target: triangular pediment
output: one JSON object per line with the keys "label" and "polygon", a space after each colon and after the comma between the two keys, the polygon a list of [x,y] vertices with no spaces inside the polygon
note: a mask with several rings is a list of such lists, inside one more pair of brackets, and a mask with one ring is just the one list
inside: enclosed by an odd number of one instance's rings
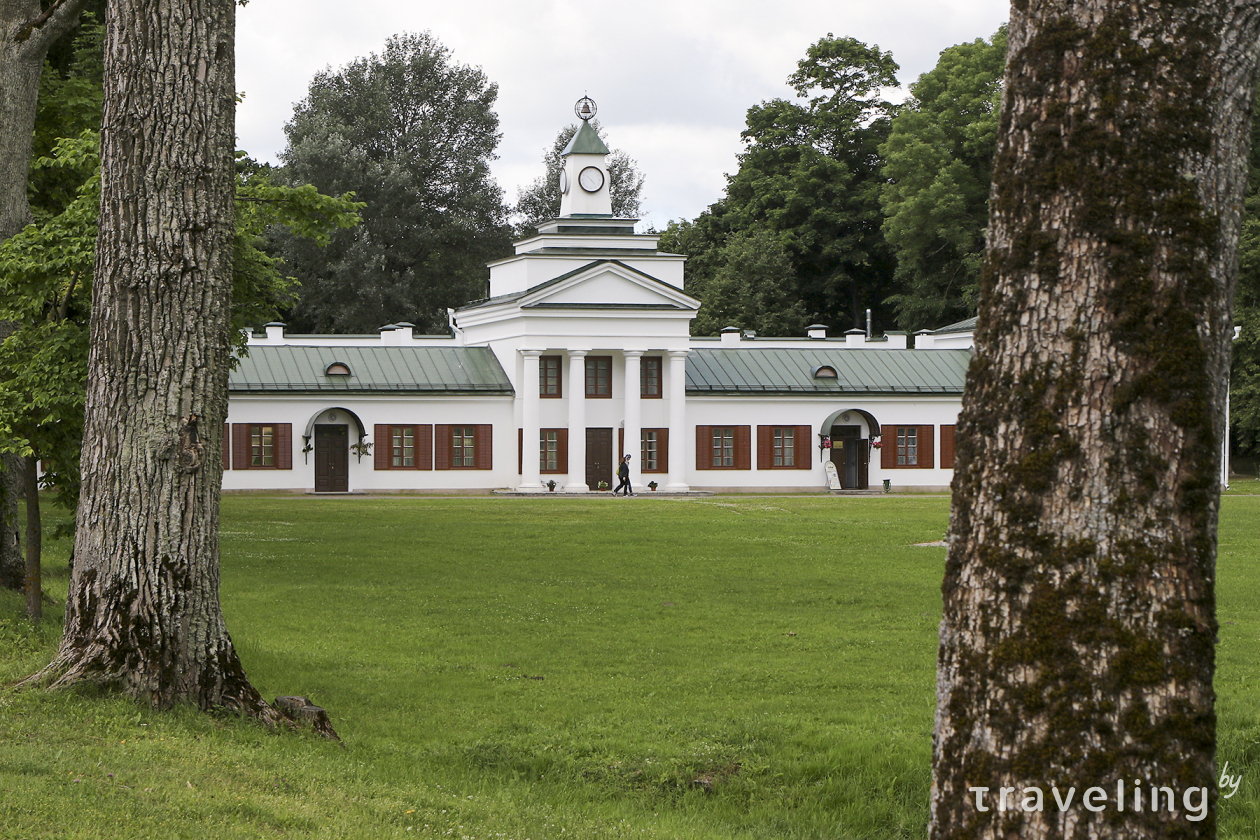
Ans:
{"label": "triangular pediment", "polygon": [[599,308],[618,309],[631,308],[697,310],[701,303],[674,286],[616,260],[599,260],[527,291],[520,300],[520,308]]}

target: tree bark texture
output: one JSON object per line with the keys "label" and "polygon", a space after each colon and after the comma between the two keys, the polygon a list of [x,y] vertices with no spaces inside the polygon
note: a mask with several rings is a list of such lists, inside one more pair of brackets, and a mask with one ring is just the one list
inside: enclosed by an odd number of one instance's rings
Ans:
{"label": "tree bark texture", "polygon": [[116,0],[107,9],[100,229],[96,257],[80,504],[65,632],[57,657],[41,675],[55,687],[83,679],[113,687],[157,707],[191,702],[202,708],[225,707],[275,722],[279,717],[249,683],[228,635],[219,604],[220,431],[226,414],[233,231],[234,73],[234,0]]}
{"label": "tree bark texture", "polygon": [[[31,221],[27,184],[37,108],[40,77],[49,46],[73,26],[86,0],[59,0],[42,13],[39,0],[0,0],[0,243],[6,240],[24,228]],[[16,590],[23,586],[24,568],[20,550],[17,503],[23,490],[24,465],[21,456],[0,454],[0,585]],[[13,331],[4,324],[0,324],[0,340]]]}
{"label": "tree bark texture", "polygon": [[42,602],[43,598],[41,558],[42,548],[42,527],[38,489],[38,460],[32,456],[24,459],[24,486],[27,505],[26,514],[26,558],[24,574],[24,590],[26,602],[27,617],[36,624],[42,620]]}
{"label": "tree bark texture", "polygon": [[[1236,255],[1260,20],[1256,6],[1236,0],[1014,0],[976,349],[960,418],[939,656],[931,838],[1166,838],[1215,836],[1214,585],[1220,456]],[[1151,787],[1171,788],[1176,804],[1151,806]],[[1086,806],[1082,797],[1095,786],[1107,797],[1100,811]]]}

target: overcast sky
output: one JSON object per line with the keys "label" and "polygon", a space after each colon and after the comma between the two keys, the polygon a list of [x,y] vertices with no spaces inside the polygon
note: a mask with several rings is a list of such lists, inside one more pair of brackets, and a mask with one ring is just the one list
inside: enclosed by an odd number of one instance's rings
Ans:
{"label": "overcast sky", "polygon": [[585,93],[595,100],[611,147],[628,152],[646,175],[643,218],[661,228],[672,218],[693,218],[722,195],[726,173],[734,172],[747,108],[766,99],[794,96],[785,82],[812,43],[829,33],[855,38],[891,52],[901,68],[898,79],[906,86],[935,65],[941,49],[991,35],[1009,16],[1009,0],[642,0],[632,3],[609,0],[352,0],[254,0],[238,11],[237,88],[246,96],[237,113],[238,145],[257,159],[275,161],[285,145],[284,127],[314,74],[381,50],[389,35],[429,30],[452,51],[455,62],[479,66],[499,88],[497,108],[502,138],[493,170],[510,204],[518,191],[542,173],[542,156],[560,128],[574,121],[573,104]]}

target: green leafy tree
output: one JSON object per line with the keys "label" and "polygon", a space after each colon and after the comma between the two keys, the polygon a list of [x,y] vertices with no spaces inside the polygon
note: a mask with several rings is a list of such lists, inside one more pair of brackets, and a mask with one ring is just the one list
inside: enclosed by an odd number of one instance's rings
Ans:
{"label": "green leafy tree", "polygon": [[[19,231],[33,219],[28,190],[36,195],[54,193],[32,181],[30,167],[32,156],[45,156],[54,136],[74,136],[79,127],[99,125],[99,94],[86,103],[72,91],[68,80],[92,74],[78,63],[83,59],[90,61],[91,50],[83,46],[82,30],[94,22],[89,13],[103,10],[104,0],[58,0],[42,3],[37,0],[13,0],[0,4],[0,244]],[[29,542],[25,564],[18,553],[17,500],[21,495],[34,496],[34,461],[10,452],[0,454],[0,585],[27,590],[28,613],[36,619],[41,609],[37,576],[38,554]],[[20,326],[15,322],[0,320],[0,341],[8,337]],[[74,194],[74,184],[64,185],[60,196],[63,206]],[[28,507],[28,530],[39,522]],[[80,126],[65,126],[73,114]],[[44,208],[37,200],[34,210],[36,218]],[[100,60],[95,76],[98,87]]]}
{"label": "green leafy tree", "polygon": [[702,300],[702,306],[693,323],[695,334],[716,335],[726,326],[737,326],[771,336],[801,334],[807,322],[804,305],[799,301],[790,302],[793,293],[794,274],[790,258],[777,237],[765,228],[733,233],[710,256],[717,262],[711,269],[689,278],[687,292]]}
{"label": "green leafy tree", "polygon": [[[24,458],[26,473],[33,474],[37,460],[43,468],[42,485],[56,489],[58,505],[74,510],[80,493],[79,458],[82,438],[91,290],[100,196],[99,137],[87,130],[77,138],[59,140],[48,157],[33,162],[34,182],[52,184],[79,183],[74,198],[60,213],[27,228],[0,246],[0,319],[11,324],[11,333],[0,344],[0,451]],[[317,244],[327,242],[331,231],[356,224],[359,205],[346,196],[335,198],[320,195],[311,185],[295,188],[275,184],[268,170],[239,155],[230,339],[241,353],[246,348],[243,331],[273,318],[294,299],[295,280],[282,275],[278,261],[261,250],[266,229],[279,225]],[[28,526],[28,552],[39,557],[39,532]],[[39,494],[27,492],[28,506],[38,524]]]}
{"label": "green leafy tree", "polygon": [[885,181],[880,196],[885,218],[882,231],[897,257],[896,281],[901,290],[888,298],[903,329],[933,328],[974,315],[988,209],[988,198],[1006,48],[1005,26],[988,41],[980,39],[944,50],[935,68],[910,87],[912,95],[892,121],[890,135],[881,148]]}
{"label": "green leafy tree", "polygon": [[365,205],[362,226],[334,234],[327,249],[287,236],[278,239],[284,260],[301,282],[298,302],[285,314],[289,324],[299,330],[323,332],[371,332],[387,322],[409,321],[431,332],[446,328],[446,309],[486,295],[487,261],[510,254],[510,231],[500,189],[488,169],[500,138],[494,104],[498,91],[479,68],[458,64],[432,34],[401,34],[388,40],[382,53],[355,60],[338,71],[317,74],[286,128],[285,176],[290,184],[311,184],[325,194],[354,193]]}
{"label": "green leafy tree", "polygon": [[891,290],[892,260],[880,230],[878,147],[886,139],[894,106],[881,96],[881,89],[895,85],[897,66],[890,54],[852,39],[829,35],[811,46],[788,81],[797,93],[797,101],[775,99],[749,108],[738,172],[729,178],[725,196],[693,223],[671,223],[662,242],[692,258],[689,274],[698,290],[707,287],[731,258],[723,252],[730,238],[741,234],[759,240],[758,231],[773,235],[788,258],[792,275],[778,279],[763,301],[781,316],[780,323],[796,323],[800,305],[809,318],[833,325],[864,322],[864,308],[879,309]]}
{"label": "green leafy tree", "polygon": [[[559,176],[564,164],[561,154],[580,127],[575,124],[561,129],[551,146],[545,151],[543,161],[546,172],[527,187],[519,189],[513,212],[517,219],[514,228],[514,237],[523,238],[534,234],[539,223],[555,218],[559,215],[561,203]],[[614,150],[608,159],[609,188],[613,215],[624,218],[638,218],[642,215],[641,196],[646,177],[637,169],[637,162],[622,150]],[[606,132],[596,118],[589,122],[601,139],[607,141]]]}

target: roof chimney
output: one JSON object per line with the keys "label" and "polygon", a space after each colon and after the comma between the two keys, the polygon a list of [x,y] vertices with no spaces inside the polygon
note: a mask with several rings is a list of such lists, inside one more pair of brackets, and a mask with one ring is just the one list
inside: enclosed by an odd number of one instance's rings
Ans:
{"label": "roof chimney", "polygon": [[827,339],[827,326],[819,324],[807,326],[807,337],[811,339]]}
{"label": "roof chimney", "polygon": [[722,346],[737,346],[740,341],[740,328],[733,326],[729,326],[722,329],[720,334]]}

